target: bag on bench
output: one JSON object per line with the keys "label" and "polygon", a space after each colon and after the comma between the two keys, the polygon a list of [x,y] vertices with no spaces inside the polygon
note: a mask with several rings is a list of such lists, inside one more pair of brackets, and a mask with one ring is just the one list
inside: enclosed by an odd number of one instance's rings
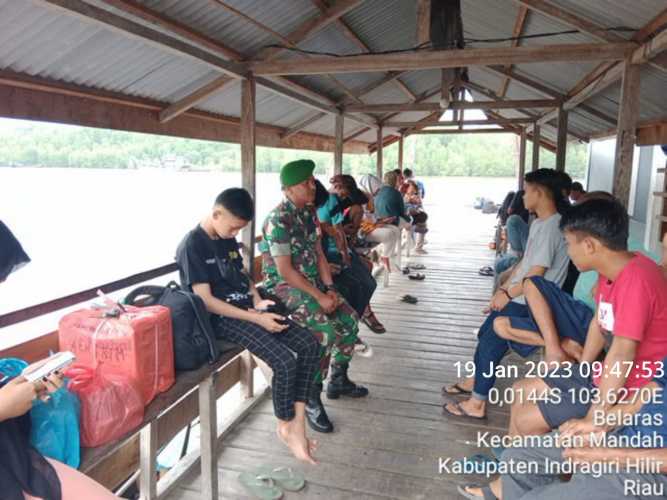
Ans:
{"label": "bag on bench", "polygon": [[123,301],[127,304],[142,307],[142,306],[161,305],[167,307],[170,311],[172,320],[175,370],[180,371],[193,370],[203,366],[206,362],[213,363],[218,359],[220,353],[210,321],[209,314],[202,299],[195,294],[184,290],[173,280],[164,287],[151,285],[139,287],[131,292]]}
{"label": "bag on bench", "polygon": [[59,347],[60,351],[71,351],[75,354],[78,364],[92,368],[98,368],[102,374],[119,374],[133,379],[139,387],[146,405],[152,401],[156,395],[167,390],[174,384],[175,378],[173,358],[173,338],[170,312],[168,308],[158,305],[142,308],[129,306],[123,307],[108,299],[104,305],[93,306],[68,313],[60,320],[58,333]]}

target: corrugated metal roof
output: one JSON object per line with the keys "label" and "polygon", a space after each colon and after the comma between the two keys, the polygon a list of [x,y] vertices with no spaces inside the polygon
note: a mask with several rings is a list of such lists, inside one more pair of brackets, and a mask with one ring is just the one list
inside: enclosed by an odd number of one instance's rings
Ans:
{"label": "corrugated metal roof", "polygon": [[353,31],[361,37],[373,51],[403,50],[416,46],[416,2],[403,0],[367,0],[343,17]]}
{"label": "corrugated metal roof", "polygon": [[[636,1],[620,0],[558,0],[559,6],[575,14],[608,28],[610,27],[627,26],[635,28],[639,28],[646,24],[665,8],[665,0],[640,0]],[[616,32],[617,35],[628,38],[632,37],[631,33]]]}
{"label": "corrugated metal roof", "polygon": [[[140,0],[138,1],[151,9],[162,13],[222,42],[247,56],[252,56],[265,46],[280,42],[275,37],[225,9],[211,0]],[[224,0],[231,6],[284,36],[290,33],[306,20],[319,14],[318,9],[308,0]]]}
{"label": "corrugated metal roof", "polygon": [[[0,68],[41,77],[173,103],[220,75],[208,65],[84,19],[46,6],[38,0],[0,0]],[[143,5],[188,26],[246,55],[255,54],[264,46],[278,42],[273,36],[229,12],[211,0],[137,0]],[[412,0],[366,0],[342,17],[348,25],[373,51],[406,50],[416,45],[416,3]],[[622,0],[553,0],[556,4],[604,26],[626,24],[639,28],[665,8],[664,0],[644,0],[637,2]],[[511,0],[462,0],[465,37],[479,39],[510,37],[519,8]],[[230,5],[284,35],[321,13],[311,0],[226,0]],[[513,70],[564,94],[572,88],[596,63],[524,63]],[[313,113],[311,109],[258,87],[257,120],[287,128]],[[667,74],[644,66],[641,87],[641,119],[663,118],[666,113],[664,96],[667,85]],[[355,53],[360,50],[342,31],[338,23],[332,23],[300,44],[301,48],[318,52]],[[198,109],[233,116],[239,116],[240,98],[239,84],[233,84],[198,105]],[[434,90],[440,83],[439,69],[407,72],[400,79],[417,95]],[[293,77],[298,82],[338,102],[346,97],[340,86],[324,75]],[[608,123],[578,109],[570,114],[570,126],[575,133],[586,134],[610,127]],[[570,29],[564,23],[530,11],[523,33],[534,34]],[[618,83],[585,103],[613,117],[618,113]],[[407,97],[393,84],[386,84],[362,98],[366,103],[407,102]],[[384,78],[384,72],[337,74],[341,83],[353,91]],[[471,67],[469,71],[471,81],[497,92],[504,78],[483,68]],[[577,33],[521,41],[523,45],[589,42],[596,40],[589,35]],[[511,82],[506,96],[511,99],[542,98],[542,94]],[[333,119],[323,118],[305,130],[333,136]],[[402,121],[422,119],[428,112],[403,113],[392,119]],[[489,43],[475,42],[467,46],[509,46],[510,41]],[[360,136],[362,140],[375,141],[375,131]],[[84,0],[114,11],[100,0]],[[503,116],[523,116],[515,111],[504,110]],[[360,126],[347,119],[346,131]],[[280,58],[302,57],[298,54],[285,52]],[[489,98],[477,95],[481,101]]]}

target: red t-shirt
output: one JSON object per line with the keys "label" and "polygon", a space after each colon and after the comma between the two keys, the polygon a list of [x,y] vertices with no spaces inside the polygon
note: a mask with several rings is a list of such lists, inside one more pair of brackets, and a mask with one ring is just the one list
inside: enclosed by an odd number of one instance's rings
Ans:
{"label": "red t-shirt", "polygon": [[[625,266],[615,281],[611,282],[602,276],[599,277],[595,300],[598,307],[597,320],[603,333],[610,341],[611,335],[628,338],[639,342],[636,353],[633,367],[628,376],[625,387],[630,388],[641,387],[653,378],[655,363],[660,362],[667,356],[667,282],[659,266],[641,253],[636,253],[634,258]],[[628,369],[624,366],[619,368],[623,374]],[[599,376],[594,383],[599,386]]]}

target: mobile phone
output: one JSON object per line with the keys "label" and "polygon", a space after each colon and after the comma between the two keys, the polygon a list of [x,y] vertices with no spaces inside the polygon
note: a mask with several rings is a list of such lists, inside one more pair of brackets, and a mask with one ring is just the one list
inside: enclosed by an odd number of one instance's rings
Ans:
{"label": "mobile phone", "polygon": [[33,371],[22,375],[30,382],[34,382],[49,376],[54,372],[62,369],[68,366],[75,361],[76,357],[71,351],[65,351],[51,355],[43,364]]}

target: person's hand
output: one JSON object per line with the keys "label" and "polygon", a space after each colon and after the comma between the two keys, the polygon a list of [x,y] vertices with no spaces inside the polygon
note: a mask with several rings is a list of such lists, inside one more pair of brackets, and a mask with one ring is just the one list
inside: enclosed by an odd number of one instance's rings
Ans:
{"label": "person's hand", "polygon": [[502,290],[498,290],[493,296],[489,305],[489,308],[494,311],[499,311],[503,309],[510,301],[509,297]]}
{"label": "person's hand", "polygon": [[589,463],[612,462],[618,462],[618,457],[613,455],[618,451],[608,448],[567,448],[563,450],[562,456],[565,460],[569,459],[576,463]]}
{"label": "person's hand", "polygon": [[261,312],[257,314],[256,323],[257,324],[266,330],[272,333],[279,333],[287,329],[290,326],[279,322],[287,320],[285,317],[274,313]]}
{"label": "person's hand", "polygon": [[318,303],[325,313],[328,314],[334,312],[337,307],[338,303],[337,298],[335,292],[329,291],[330,292],[320,294],[317,298]]}
{"label": "person's hand", "polygon": [[254,309],[261,311],[267,310],[270,306],[274,306],[275,302],[271,300],[264,299],[264,300],[261,299],[254,304]]}
{"label": "person's hand", "polygon": [[391,216],[387,217],[378,219],[378,223],[381,224],[393,224],[396,218],[397,217]]}
{"label": "person's hand", "polygon": [[26,413],[31,409],[33,400],[37,398],[39,394],[39,385],[27,381],[23,376],[19,376],[10,381],[0,389],[0,421],[2,421],[20,416]]}
{"label": "person's hand", "polygon": [[571,419],[562,424],[559,428],[561,438],[570,438],[573,436],[583,436],[589,438],[593,434],[600,434],[606,432],[607,428],[596,426],[591,418],[587,417],[579,419]]}
{"label": "person's hand", "polygon": [[[48,394],[56,392],[64,383],[63,376],[60,371],[55,371],[48,376],[43,378],[39,381],[34,382],[34,384],[38,384],[37,387],[40,399],[44,401],[48,401]],[[35,371],[47,362],[48,358],[32,364],[28,366],[22,371],[22,375],[26,375]]]}

